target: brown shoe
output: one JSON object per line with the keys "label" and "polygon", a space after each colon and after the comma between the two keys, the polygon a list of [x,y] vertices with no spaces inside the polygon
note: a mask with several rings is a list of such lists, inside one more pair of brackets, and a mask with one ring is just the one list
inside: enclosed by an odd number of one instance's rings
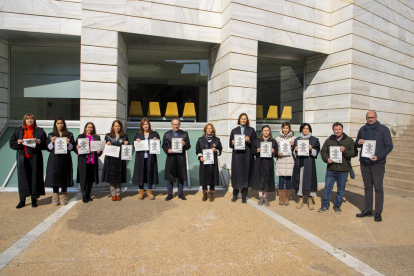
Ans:
{"label": "brown shoe", "polygon": [[116,201],[120,201],[120,195],[117,195],[116,197]]}
{"label": "brown shoe", "polygon": [[112,196],[112,201],[116,201],[116,196]]}
{"label": "brown shoe", "polygon": [[284,205],[285,195],[285,190],[280,190],[279,188],[279,205]]}
{"label": "brown shoe", "polygon": [[52,198],[52,205],[54,205],[58,206],[59,204],[59,194],[57,193],[53,193]]}
{"label": "brown shoe", "polygon": [[303,195],[301,198],[300,196],[296,207],[297,209],[301,209],[303,206]]}
{"label": "brown shoe", "polygon": [[67,205],[67,192],[62,192],[60,196],[60,204],[63,205]]}
{"label": "brown shoe", "polygon": [[309,196],[308,197],[308,205],[310,210],[314,210],[314,202],[313,197]]}
{"label": "brown shoe", "polygon": [[144,190],[142,189],[140,190],[139,191],[138,198],[139,200],[143,200],[144,198]]}
{"label": "brown shoe", "polygon": [[212,202],[214,201],[214,195],[215,191],[214,190],[210,190],[210,194],[209,201]]}
{"label": "brown shoe", "polygon": [[207,199],[207,192],[209,191],[206,190],[201,191],[203,192],[203,194],[202,201],[206,201]]}
{"label": "brown shoe", "polygon": [[151,190],[147,190],[147,195],[150,200],[154,200],[155,198],[153,194],[153,191]]}
{"label": "brown shoe", "polygon": [[284,204],[286,206],[290,205],[289,204],[290,192],[291,191],[286,189],[285,191]]}

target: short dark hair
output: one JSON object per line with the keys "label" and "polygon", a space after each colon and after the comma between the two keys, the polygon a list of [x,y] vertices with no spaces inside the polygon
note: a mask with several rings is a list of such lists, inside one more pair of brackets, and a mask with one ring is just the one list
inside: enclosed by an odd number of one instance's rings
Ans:
{"label": "short dark hair", "polygon": [[246,126],[250,126],[248,117],[246,113],[241,113],[239,116],[237,123],[239,125],[240,125],[240,121],[242,116],[246,116],[247,119]]}
{"label": "short dark hair", "polygon": [[343,128],[343,124],[339,123],[340,122],[335,122],[332,127],[333,130],[335,128],[333,127],[340,126],[341,126],[342,130]]}
{"label": "short dark hair", "polygon": [[308,126],[311,133],[312,133],[312,128],[310,124],[306,123],[302,123],[300,126],[300,133],[302,133],[303,128],[306,126]]}
{"label": "short dark hair", "polygon": [[181,122],[179,118],[178,117],[174,117],[171,121],[171,125],[172,124],[174,120],[178,120],[178,121],[181,126]]}

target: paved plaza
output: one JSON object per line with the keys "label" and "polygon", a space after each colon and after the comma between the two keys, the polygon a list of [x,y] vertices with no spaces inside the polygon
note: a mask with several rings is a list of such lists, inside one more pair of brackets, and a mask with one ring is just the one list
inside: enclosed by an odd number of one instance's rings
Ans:
{"label": "paved plaza", "polygon": [[[201,191],[187,192],[187,202],[176,198],[168,202],[164,201],[165,192],[155,192],[156,200],[137,200],[137,193],[128,192],[122,193],[122,201],[112,203],[108,193],[98,192],[93,194],[94,201],[85,204],[77,200],[76,193],[71,193],[72,202],[68,206],[56,207],[51,205],[51,192],[40,199],[38,209],[31,208],[29,202],[25,208],[17,210],[18,194],[14,192],[0,192],[0,253],[9,253],[16,249],[15,243],[30,238],[27,234],[40,224],[45,225],[45,220],[61,209],[67,211],[20,253],[0,270],[0,275],[158,275],[362,275],[381,275],[410,275],[414,269],[414,233],[413,229],[414,201],[412,197],[386,193],[383,222],[377,223],[371,218],[359,219],[355,216],[363,206],[363,190],[358,187],[348,187],[345,195],[347,200],[342,207],[342,214],[337,214],[331,209],[323,214],[308,209],[306,204],[299,211],[292,200],[289,206],[279,206],[275,200],[269,207],[257,207],[257,193],[249,192],[249,204],[241,204],[241,200],[231,203],[231,192],[217,190],[215,202],[201,202]],[[316,239],[332,246],[341,256],[327,252]],[[319,207],[323,190],[319,190],[315,207]],[[360,263],[361,271],[352,267],[355,262]],[[4,261],[6,254],[1,254],[0,263]],[[274,193],[269,198],[274,199]],[[299,232],[291,231],[297,228]]]}

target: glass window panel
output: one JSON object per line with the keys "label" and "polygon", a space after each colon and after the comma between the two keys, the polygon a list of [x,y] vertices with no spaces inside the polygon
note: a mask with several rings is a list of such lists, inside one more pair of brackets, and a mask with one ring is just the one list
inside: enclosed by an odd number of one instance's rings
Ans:
{"label": "glass window panel", "polygon": [[257,105],[263,105],[263,115],[264,119],[258,119],[257,121],[267,122],[278,121],[274,119],[267,119],[269,108],[271,106],[277,106],[277,118],[281,118],[285,106],[289,106],[292,107],[292,120],[287,120],[294,124],[300,124],[303,120],[303,99],[304,71],[304,61],[265,57],[258,57],[257,90]]}
{"label": "glass window panel", "polygon": [[37,119],[48,120],[53,120],[56,116],[61,115],[67,120],[79,120],[80,108],[80,47],[42,47],[20,46],[11,46],[11,83],[10,87],[11,105],[10,116],[12,120],[21,120],[26,113],[33,113]]}
{"label": "glass window panel", "polygon": [[[157,118],[153,118],[150,120],[163,120],[168,102],[177,102],[179,118],[183,115],[185,103],[189,102],[194,103],[196,116],[195,118],[188,118],[189,121],[207,122],[207,94],[208,72],[208,52],[202,52],[152,50],[128,49],[128,94],[129,104],[132,101],[141,101],[143,115],[146,116],[148,111],[149,102],[159,102],[160,106],[161,117]],[[139,117],[129,117],[129,120],[137,120],[142,119]]]}

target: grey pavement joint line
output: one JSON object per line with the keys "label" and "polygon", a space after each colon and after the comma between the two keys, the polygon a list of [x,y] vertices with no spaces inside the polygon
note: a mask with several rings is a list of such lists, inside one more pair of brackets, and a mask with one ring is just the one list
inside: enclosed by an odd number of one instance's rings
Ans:
{"label": "grey pavement joint line", "polygon": [[254,200],[248,199],[249,204],[270,217],[296,233],[314,244],[357,271],[364,275],[369,276],[376,276],[383,275],[362,262],[358,260],[350,255],[336,248],[314,235],[281,216],[263,206],[259,206]]}
{"label": "grey pavement joint line", "polygon": [[79,193],[69,201],[67,205],[62,206],[37,226],[23,237],[4,252],[0,256],[0,271],[11,261],[31,244],[35,240],[68,211],[76,204],[81,197],[81,193]]}

